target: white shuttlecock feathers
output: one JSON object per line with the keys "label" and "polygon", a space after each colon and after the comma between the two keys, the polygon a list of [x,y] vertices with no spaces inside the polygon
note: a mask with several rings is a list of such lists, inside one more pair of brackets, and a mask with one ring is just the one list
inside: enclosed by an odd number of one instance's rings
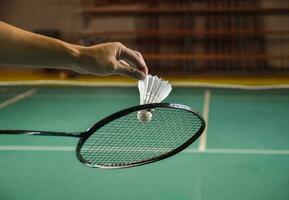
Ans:
{"label": "white shuttlecock feathers", "polygon": [[[140,95],[140,104],[159,103],[165,99],[168,96],[172,89],[171,84],[167,81],[161,79],[156,76],[148,75],[147,75],[145,79],[138,82],[138,87]],[[152,112],[143,110],[138,112],[138,120],[142,122],[148,122],[151,120],[152,116]]]}
{"label": "white shuttlecock feathers", "polygon": [[158,76],[147,75],[145,79],[138,82],[138,87],[140,95],[140,104],[157,103],[161,102],[162,101],[168,96],[172,89],[171,84],[170,85],[168,81],[165,81],[157,77]]}

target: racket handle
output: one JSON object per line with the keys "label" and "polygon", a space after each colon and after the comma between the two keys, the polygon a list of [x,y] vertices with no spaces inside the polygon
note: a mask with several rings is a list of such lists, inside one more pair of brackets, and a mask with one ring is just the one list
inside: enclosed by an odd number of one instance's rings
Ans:
{"label": "racket handle", "polygon": [[55,136],[76,137],[80,137],[81,135],[81,133],[77,132],[66,132],[68,133],[62,132],[58,132],[46,131],[42,131],[24,130],[0,130],[0,135],[31,135],[48,136]]}

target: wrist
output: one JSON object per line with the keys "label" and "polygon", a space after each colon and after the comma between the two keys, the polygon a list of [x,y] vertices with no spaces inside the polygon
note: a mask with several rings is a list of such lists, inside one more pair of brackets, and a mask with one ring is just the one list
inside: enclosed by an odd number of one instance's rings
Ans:
{"label": "wrist", "polygon": [[70,44],[70,50],[69,50],[71,55],[73,59],[73,63],[70,68],[70,70],[72,70],[82,74],[86,74],[85,66],[88,66],[89,64],[90,57],[87,52],[87,49],[88,47],[77,45]]}
{"label": "wrist", "polygon": [[83,50],[82,49],[86,47],[84,47],[64,42],[61,41],[66,55],[66,61],[64,61],[64,68],[67,69],[81,73],[81,68],[83,61],[82,55]]}

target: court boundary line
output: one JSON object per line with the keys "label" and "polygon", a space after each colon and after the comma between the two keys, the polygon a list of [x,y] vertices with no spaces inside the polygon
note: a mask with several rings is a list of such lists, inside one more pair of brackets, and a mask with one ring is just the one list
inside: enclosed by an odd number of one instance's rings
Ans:
{"label": "court boundary line", "polygon": [[0,103],[0,109],[2,109],[13,104],[33,95],[37,92],[37,89],[35,88],[31,88],[33,89],[30,89],[15,96],[7,100]]}
{"label": "court boundary line", "polygon": [[207,148],[204,152],[200,152],[194,149],[190,149],[186,150],[185,149],[186,153],[197,153],[216,154],[253,154],[270,155],[289,155],[289,148],[288,150],[284,149],[276,150],[278,149],[252,149],[228,148]]}
{"label": "court boundary line", "polygon": [[205,90],[204,94],[204,98],[203,115],[204,119],[206,123],[206,126],[202,134],[199,139],[199,142],[198,151],[203,152],[206,150],[207,142],[208,127],[209,121],[210,104],[211,100],[211,91],[209,90]]}
{"label": "court boundary line", "polygon": [[[95,82],[83,81],[61,80],[34,80],[30,81],[14,81],[0,82],[0,86],[70,86],[91,87],[136,87],[138,83],[128,82]],[[171,81],[172,85],[178,87],[207,87],[212,88],[229,89],[233,89],[256,90],[260,90],[281,89],[289,89],[289,84],[280,84],[256,85],[228,84],[216,83],[194,82]]]}
{"label": "court boundary line", "polygon": [[[264,155],[288,155],[289,157],[289,149],[279,149],[281,150],[275,149],[250,149],[230,148],[208,148],[204,150],[206,151],[201,152],[197,149],[186,149],[181,152],[182,153],[186,153],[207,154],[245,154]],[[71,152],[75,151],[75,147],[73,146],[24,146],[4,145],[0,145],[0,151],[42,151]]]}

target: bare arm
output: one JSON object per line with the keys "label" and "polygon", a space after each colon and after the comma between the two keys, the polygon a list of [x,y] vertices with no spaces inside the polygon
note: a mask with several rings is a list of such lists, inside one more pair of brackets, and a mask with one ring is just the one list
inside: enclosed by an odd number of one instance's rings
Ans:
{"label": "bare arm", "polygon": [[143,79],[148,70],[144,61],[140,53],[130,49],[118,42],[106,43],[88,47],[70,44],[63,41],[36,34],[23,30],[7,24],[0,21],[0,65],[25,67],[44,68],[69,69],[84,74],[93,74],[102,75],[119,74],[139,79]]}

